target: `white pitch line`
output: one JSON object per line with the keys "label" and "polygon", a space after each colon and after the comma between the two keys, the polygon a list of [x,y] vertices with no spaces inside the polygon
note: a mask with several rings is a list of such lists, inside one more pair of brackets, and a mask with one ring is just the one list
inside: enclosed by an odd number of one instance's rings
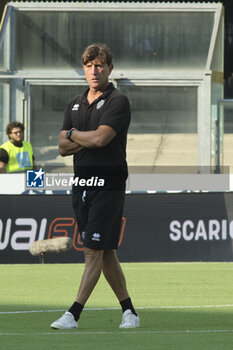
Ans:
{"label": "white pitch line", "polygon": [[63,309],[58,309],[56,310],[34,310],[18,311],[12,311],[0,312],[0,315],[13,314],[22,314],[37,313],[54,312],[63,312],[67,310]]}
{"label": "white pitch line", "polygon": [[224,333],[232,333],[233,329],[229,329],[227,330],[189,330],[171,331],[167,330],[163,331],[140,331],[142,330],[134,331],[120,331],[116,332],[112,331],[107,332],[109,331],[85,332],[81,331],[71,332],[62,332],[58,331],[50,332],[35,332],[29,333],[17,332],[11,332],[13,333],[8,332],[4,333],[4,332],[0,333],[0,336],[19,336],[32,335],[36,336],[47,335],[97,335],[110,335],[131,334],[156,334],[160,335],[171,334],[198,334],[203,333],[201,334]]}
{"label": "white pitch line", "polygon": [[[167,306],[153,307],[151,308],[160,309],[176,309],[193,308],[218,308],[229,307],[233,307],[233,304],[224,304],[222,305],[199,305],[191,306],[187,305],[181,306],[183,305],[177,306]],[[152,307],[148,307],[148,309],[150,308]]]}
{"label": "white pitch line", "polygon": [[[225,304],[221,305],[197,305],[191,306],[187,305],[171,306],[158,306],[138,307],[136,305],[136,309],[146,310],[155,309],[172,309],[201,308],[228,308],[233,307],[233,304]],[[15,311],[6,311],[0,312],[0,315],[13,314],[21,314],[38,313],[42,313],[49,312],[47,313],[58,312],[63,312],[67,310],[65,309],[53,309],[49,310],[35,310]],[[121,310],[121,308],[119,307],[109,307],[104,308],[85,308],[84,311],[96,311],[115,310]]]}

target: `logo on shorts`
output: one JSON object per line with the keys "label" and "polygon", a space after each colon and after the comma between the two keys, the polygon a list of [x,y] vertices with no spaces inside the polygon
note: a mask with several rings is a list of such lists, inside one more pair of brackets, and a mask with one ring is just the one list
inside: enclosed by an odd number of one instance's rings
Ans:
{"label": "logo on shorts", "polygon": [[72,107],[72,111],[77,111],[79,108],[79,104],[74,104],[73,109]]}
{"label": "logo on shorts", "polygon": [[99,243],[100,239],[100,234],[98,233],[93,233],[92,238],[93,241],[98,241]]}
{"label": "logo on shorts", "polygon": [[84,203],[87,195],[86,193],[86,190],[84,190],[82,196],[82,200]]}
{"label": "logo on shorts", "polygon": [[81,235],[83,242],[85,239],[85,231],[82,231]]}
{"label": "logo on shorts", "polygon": [[104,100],[100,100],[97,104],[96,109],[97,107],[97,110],[101,108],[104,104],[105,101]]}

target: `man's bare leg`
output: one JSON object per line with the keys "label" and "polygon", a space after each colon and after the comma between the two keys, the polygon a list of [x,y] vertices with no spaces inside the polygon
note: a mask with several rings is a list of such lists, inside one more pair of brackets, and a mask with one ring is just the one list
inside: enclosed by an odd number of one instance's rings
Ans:
{"label": "man's bare leg", "polygon": [[85,304],[87,300],[91,294],[100,276],[102,270],[103,262],[103,251],[100,250],[98,251],[87,248],[84,248],[85,260],[85,267],[84,271],[78,292],[76,300],[67,312],[60,318],[51,324],[51,328],[58,329],[69,329],[78,327],[77,322],[79,318]]}
{"label": "man's bare leg", "polygon": [[91,294],[95,286],[99,279],[102,270],[103,262],[103,254],[104,254],[103,250],[95,250],[88,248],[84,248],[85,260],[85,268],[79,288],[77,296],[76,301],[77,302],[84,306],[86,302]]}
{"label": "man's bare leg", "polygon": [[103,272],[105,277],[118,299],[122,308],[123,315],[122,318],[122,322],[119,327],[122,328],[134,328],[139,327],[140,321],[138,316],[134,308],[130,297],[127,290],[126,281],[125,277],[116,254],[116,250],[109,250],[104,252],[103,259]]}
{"label": "man's bare leg", "polygon": [[125,300],[125,299],[129,298],[129,295],[127,290],[126,281],[124,274],[121,267],[115,250],[106,250],[108,251],[104,251],[103,258],[103,272],[106,279],[117,297],[119,301]]}

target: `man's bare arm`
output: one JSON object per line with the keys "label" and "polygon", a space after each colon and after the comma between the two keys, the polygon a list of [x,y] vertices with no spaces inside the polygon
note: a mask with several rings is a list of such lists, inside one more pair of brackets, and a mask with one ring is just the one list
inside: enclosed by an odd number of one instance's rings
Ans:
{"label": "man's bare arm", "polygon": [[66,134],[68,130],[63,130],[60,132],[59,141],[59,153],[63,156],[73,155],[74,154],[80,151],[83,147],[78,144],[79,143],[73,142],[71,141],[66,138]]}
{"label": "man's bare arm", "polygon": [[6,168],[6,164],[4,162],[0,161],[0,173],[7,173]]}
{"label": "man's bare arm", "polygon": [[105,125],[100,125],[96,130],[90,131],[80,131],[76,129],[75,128],[71,136],[71,139],[82,146],[88,148],[92,148],[103,147],[112,141],[112,139],[116,136],[116,132],[109,126]]}

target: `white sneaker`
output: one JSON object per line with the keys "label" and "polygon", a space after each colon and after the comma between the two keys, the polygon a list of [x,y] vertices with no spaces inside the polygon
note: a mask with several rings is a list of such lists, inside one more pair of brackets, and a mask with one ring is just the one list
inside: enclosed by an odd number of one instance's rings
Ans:
{"label": "white sneaker", "polygon": [[61,317],[50,325],[51,328],[56,329],[69,329],[78,328],[78,325],[74,318],[74,316],[68,311],[66,311]]}
{"label": "white sneaker", "polygon": [[139,316],[134,315],[130,309],[127,309],[123,314],[122,318],[122,322],[119,326],[119,328],[136,328],[140,327],[140,321]]}

